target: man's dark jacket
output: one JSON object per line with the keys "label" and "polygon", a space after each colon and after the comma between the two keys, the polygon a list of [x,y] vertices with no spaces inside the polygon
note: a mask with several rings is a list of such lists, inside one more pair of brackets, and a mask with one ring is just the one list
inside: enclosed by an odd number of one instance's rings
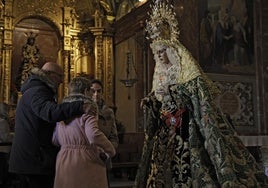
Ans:
{"label": "man's dark jacket", "polygon": [[15,123],[15,134],[11,150],[10,157],[9,171],[14,173],[23,174],[54,174],[56,155],[58,149],[51,144],[53,132],[56,122],[70,118],[72,116],[82,114],[82,109],[83,102],[79,101],[71,103],[56,104],[55,95],[55,89],[53,89],[53,83],[51,83],[39,68],[35,73],[29,77],[21,87],[22,96],[16,108]]}

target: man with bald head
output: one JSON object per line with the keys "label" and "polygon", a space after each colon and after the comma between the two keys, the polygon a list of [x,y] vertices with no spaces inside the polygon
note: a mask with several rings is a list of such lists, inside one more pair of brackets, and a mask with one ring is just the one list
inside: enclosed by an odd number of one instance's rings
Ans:
{"label": "man with bald head", "polygon": [[56,63],[50,62],[48,62],[43,65],[42,69],[47,75],[50,80],[53,81],[53,82],[55,86],[57,90],[59,86],[63,81],[63,71],[61,67]]}
{"label": "man with bald head", "polygon": [[22,84],[21,89],[22,96],[16,108],[15,123],[15,133],[10,154],[9,171],[18,175],[25,188],[53,188],[55,162],[58,149],[52,145],[52,137],[54,128],[57,122],[68,119],[73,116],[80,115],[84,113],[89,113],[92,109],[81,101],[79,101],[68,103],[57,104],[56,100],[56,96],[59,86],[63,81],[63,70],[58,64],[51,62],[46,62],[41,69],[37,68],[33,68],[30,75],[26,81]]}

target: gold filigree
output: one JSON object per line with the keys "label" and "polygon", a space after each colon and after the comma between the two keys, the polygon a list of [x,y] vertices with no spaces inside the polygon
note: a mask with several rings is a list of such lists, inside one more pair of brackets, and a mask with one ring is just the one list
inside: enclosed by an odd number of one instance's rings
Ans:
{"label": "gold filigree", "polygon": [[39,15],[40,14],[45,14],[50,13],[56,15],[57,15],[58,12],[57,11],[55,8],[56,7],[60,7],[62,5],[62,1],[45,1],[41,0],[37,1],[27,0],[20,0],[18,4],[17,3],[18,9],[18,10],[23,11],[34,10],[35,13]]}
{"label": "gold filigree", "polygon": [[161,1],[162,0],[156,0],[151,6],[151,13],[149,14],[150,20],[146,22],[146,30],[148,34],[148,38],[154,40],[165,40],[170,41],[177,40],[179,35],[178,23],[176,18],[175,13],[173,10],[173,6],[170,4],[169,0],[165,0]]}

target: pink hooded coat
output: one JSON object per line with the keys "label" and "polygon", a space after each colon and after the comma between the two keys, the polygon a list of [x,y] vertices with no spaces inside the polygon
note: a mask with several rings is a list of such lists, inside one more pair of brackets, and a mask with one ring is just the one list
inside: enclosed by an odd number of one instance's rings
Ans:
{"label": "pink hooded coat", "polygon": [[115,150],[112,144],[106,137],[99,129],[96,117],[84,114],[71,120],[67,123],[63,122],[58,123],[54,132],[53,139],[53,143],[56,145],[60,145],[61,147],[57,157],[56,168],[56,174],[54,184],[54,188],[73,188],[77,187],[82,188],[107,188],[108,186],[105,163],[99,156],[102,150],[105,154],[112,158],[115,154]]}

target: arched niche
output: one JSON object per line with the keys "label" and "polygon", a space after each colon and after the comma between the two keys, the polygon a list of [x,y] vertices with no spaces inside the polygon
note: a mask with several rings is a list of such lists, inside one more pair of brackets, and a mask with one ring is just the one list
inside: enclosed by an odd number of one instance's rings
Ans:
{"label": "arched niche", "polygon": [[29,37],[34,37],[35,41],[34,45],[38,50],[39,57],[37,61],[38,67],[41,67],[45,62],[49,61],[53,62],[58,63],[58,55],[61,48],[60,39],[59,41],[60,35],[57,28],[48,20],[38,17],[29,17],[21,20],[17,23],[14,26],[12,42],[13,49],[12,50],[11,82],[11,87],[10,85],[11,90],[10,95],[11,93],[11,102],[16,105],[18,89],[16,86],[16,81],[18,76],[21,72],[20,68],[24,59],[23,54],[23,50],[26,44]]}

